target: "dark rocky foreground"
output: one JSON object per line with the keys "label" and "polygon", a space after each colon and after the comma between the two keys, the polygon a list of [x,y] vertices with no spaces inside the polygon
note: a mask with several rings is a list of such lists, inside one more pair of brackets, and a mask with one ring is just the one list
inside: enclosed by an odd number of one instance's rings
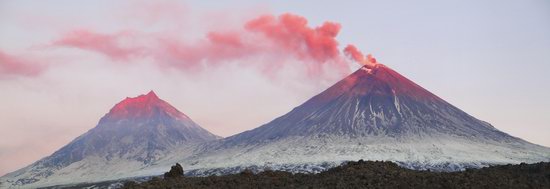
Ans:
{"label": "dark rocky foreground", "polygon": [[543,162],[534,164],[502,165],[479,169],[470,169],[460,172],[440,172],[418,171],[402,168],[391,162],[355,161],[318,174],[295,174],[279,171],[267,171],[255,174],[249,171],[244,171],[239,174],[220,176],[198,177],[171,176],[166,178],[156,177],[144,183],[129,182],[125,183],[123,188],[133,189],[138,188],[500,188],[550,188],[550,162]]}

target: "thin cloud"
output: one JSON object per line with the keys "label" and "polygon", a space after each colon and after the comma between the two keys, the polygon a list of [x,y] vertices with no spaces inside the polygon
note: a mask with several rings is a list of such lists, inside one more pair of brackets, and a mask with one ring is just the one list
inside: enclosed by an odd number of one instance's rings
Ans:
{"label": "thin cloud", "polygon": [[26,76],[30,77],[37,76],[45,70],[46,66],[37,62],[18,56],[10,54],[0,50],[0,79],[5,78],[16,76]]}

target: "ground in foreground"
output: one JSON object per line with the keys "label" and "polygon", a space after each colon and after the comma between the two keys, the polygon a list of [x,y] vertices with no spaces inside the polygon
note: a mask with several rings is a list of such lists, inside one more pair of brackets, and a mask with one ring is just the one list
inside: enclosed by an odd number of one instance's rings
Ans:
{"label": "ground in foreground", "polygon": [[418,171],[402,168],[391,162],[360,161],[356,162],[349,162],[345,165],[339,166],[318,174],[296,174],[280,171],[267,171],[256,174],[249,171],[244,171],[239,174],[221,176],[164,178],[156,177],[144,183],[126,182],[124,188],[132,189],[137,188],[550,188],[550,162],[544,162],[532,164],[502,165],[479,169],[470,169],[460,172],[440,172]]}

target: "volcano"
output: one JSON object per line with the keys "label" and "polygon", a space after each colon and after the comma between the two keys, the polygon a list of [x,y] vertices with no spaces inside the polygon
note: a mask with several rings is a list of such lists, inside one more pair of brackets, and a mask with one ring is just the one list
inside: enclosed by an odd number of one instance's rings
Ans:
{"label": "volcano", "polygon": [[428,169],[444,171],[454,171],[472,167],[481,167],[494,164],[499,164],[546,161],[550,161],[550,149],[545,147],[533,144],[500,131],[488,123],[475,118],[416,84],[383,64],[377,64],[371,68],[363,67],[286,114],[260,127],[217,141],[203,144],[197,154],[181,161],[190,163],[187,167],[215,169],[225,167],[233,167],[237,170],[248,166],[282,170],[316,172],[345,161],[370,160],[387,160],[396,162],[406,167],[416,169]]}
{"label": "volcano", "polygon": [[454,171],[500,164],[531,163],[550,160],[550,149],[509,135],[466,113],[411,81],[382,63],[363,67],[287,113],[260,127],[221,139],[198,126],[187,116],[157,97],[153,92],[133,98],[128,98],[114,106],[99,122],[97,126],[51,155],[27,167],[2,177],[0,186],[32,187],[84,182],[93,182],[143,176],[160,175],[176,163],[181,163],[187,175],[204,175],[233,173],[245,170],[281,170],[293,172],[320,172],[347,161],[368,160],[379,160],[392,161],[404,167],[423,170]]}
{"label": "volcano", "polygon": [[1,180],[13,186],[23,186],[27,187],[42,186],[80,182],[87,182],[103,180],[110,180],[130,176],[129,173],[135,172],[145,167],[150,167],[157,160],[179,147],[215,140],[221,138],[203,129],[186,115],[175,108],[165,101],[161,99],[152,91],[147,94],[132,98],[127,98],[117,104],[104,116],[100,120],[98,125],[49,156],[38,161],[22,169],[4,176]]}

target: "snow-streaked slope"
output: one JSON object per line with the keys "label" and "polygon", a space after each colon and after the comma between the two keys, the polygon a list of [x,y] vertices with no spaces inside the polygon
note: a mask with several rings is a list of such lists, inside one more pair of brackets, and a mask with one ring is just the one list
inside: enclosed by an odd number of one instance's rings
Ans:
{"label": "snow-streaked slope", "polygon": [[[210,150],[206,148],[204,153],[193,157],[189,157],[169,162],[185,162],[184,166],[188,170],[198,169],[210,173],[218,173],[207,170],[216,169],[221,173],[225,172],[224,168],[230,168],[241,167],[237,171],[250,167],[267,167],[271,169],[283,169],[298,172],[308,171],[307,169],[323,167],[322,169],[309,171],[318,172],[346,161],[356,161],[360,159],[369,160],[388,160],[397,162],[406,167],[416,169],[427,169],[443,171],[455,171],[470,167],[477,168],[493,164],[502,164],[528,162],[550,161],[548,148],[537,146],[527,146],[522,143],[513,143],[503,144],[474,142],[465,138],[433,138],[422,140],[403,140],[392,138],[369,136],[354,138],[335,136],[308,136],[306,137],[291,137],[267,142],[255,145],[248,145],[244,144],[223,149],[217,148]],[[304,165],[310,167],[304,169]]]}
{"label": "snow-streaked slope", "polygon": [[338,162],[361,159],[370,160],[389,160],[398,162],[404,166],[417,169],[458,170],[468,167],[479,167],[491,164],[550,161],[550,149],[530,143],[502,132],[490,125],[469,115],[409,80],[393,70],[381,64],[377,64],[374,68],[368,69],[364,67],[282,116],[263,126],[221,140],[199,145],[191,157],[183,157],[178,161],[184,163],[187,169],[202,169],[231,167],[266,166],[287,168],[293,164],[299,172],[303,165],[334,165]]}
{"label": "snow-streaked slope", "polygon": [[[550,149],[516,138],[498,130],[489,124],[471,116],[426,90],[384,65],[378,64],[371,69],[362,68],[284,115],[258,128],[223,139],[215,140],[217,137],[200,128],[187,117],[167,104],[161,103],[154,107],[164,107],[159,114],[155,109],[135,102],[144,102],[148,100],[131,100],[135,103],[120,103],[100,121],[99,125],[53,155],[27,167],[1,178],[1,182],[9,181],[1,187],[30,183],[24,187],[48,186],[62,184],[99,181],[142,176],[160,175],[177,162],[183,165],[187,174],[199,175],[233,173],[249,167],[255,170],[273,169],[297,172],[319,172],[346,161],[367,160],[391,160],[407,168],[453,171],[471,167],[481,167],[493,164],[550,161]],[[119,130],[126,134],[111,134]],[[95,133],[95,129],[109,131]],[[93,135],[95,139],[83,140]]]}
{"label": "snow-streaked slope", "polygon": [[150,93],[133,98],[127,98],[116,105],[99,121],[98,125],[51,155],[36,162],[22,169],[4,176],[0,180],[1,186],[28,187],[43,186],[81,182],[88,182],[115,179],[131,176],[140,169],[151,166],[155,162],[173,151],[177,148],[198,143],[215,140],[219,138],[194,123],[190,118],[159,98],[152,90]]}

